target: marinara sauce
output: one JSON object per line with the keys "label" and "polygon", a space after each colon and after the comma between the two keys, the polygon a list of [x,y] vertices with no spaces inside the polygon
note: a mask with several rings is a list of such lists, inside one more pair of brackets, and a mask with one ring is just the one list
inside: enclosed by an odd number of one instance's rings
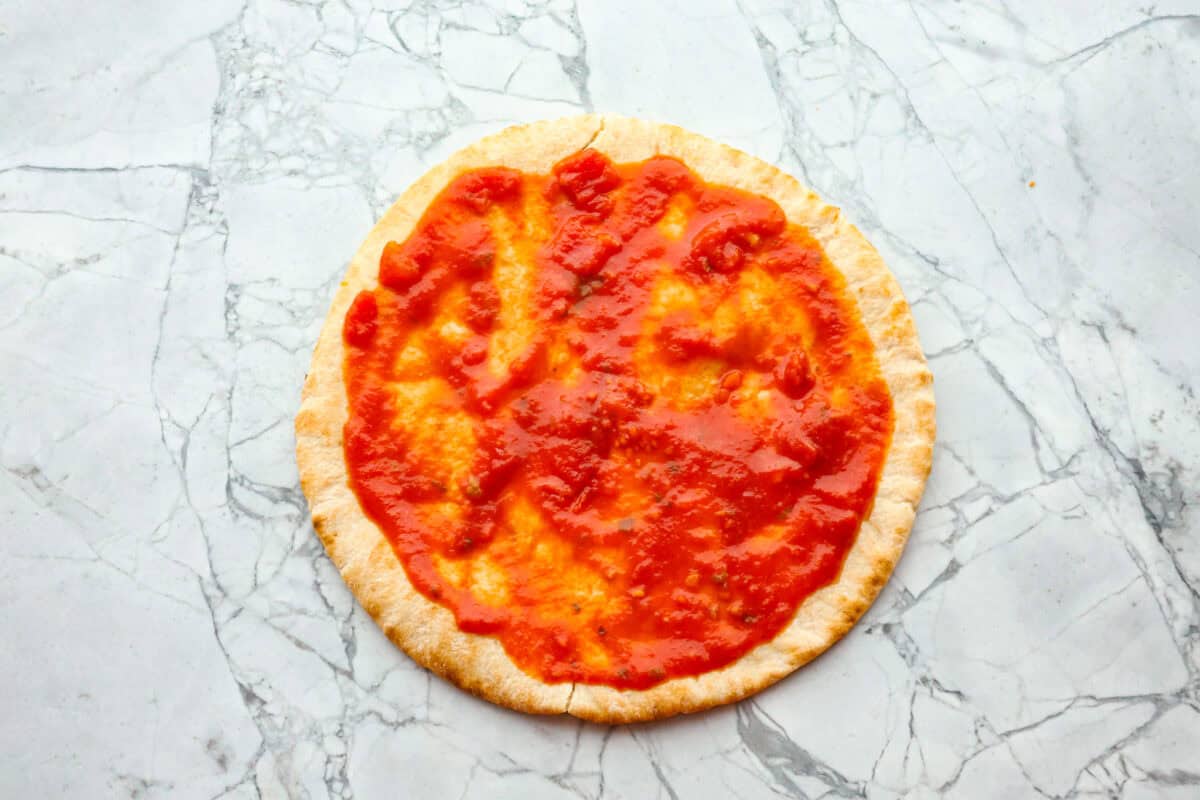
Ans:
{"label": "marinara sauce", "polygon": [[386,535],[416,589],[453,612],[460,630],[497,637],[521,669],[546,682],[576,681],[637,689],[723,667],[781,632],[807,597],[835,580],[871,505],[894,425],[891,399],[853,300],[817,242],[765,197],[704,182],[680,161],[665,156],[619,166],[591,148],[560,161],[548,176],[492,167],[463,172],[436,197],[404,242],[388,242],[380,252],[378,288],[359,293],[346,315],[344,377],[350,404],[343,445],[352,487],[366,513]]}

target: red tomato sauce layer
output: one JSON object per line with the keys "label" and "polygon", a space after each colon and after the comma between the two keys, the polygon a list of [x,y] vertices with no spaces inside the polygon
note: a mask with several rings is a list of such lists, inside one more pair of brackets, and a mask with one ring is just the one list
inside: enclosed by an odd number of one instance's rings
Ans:
{"label": "red tomato sauce layer", "polygon": [[344,379],[350,401],[343,446],[351,484],[364,510],[388,538],[415,589],[452,611],[462,631],[495,636],[521,670],[546,682],[574,681],[635,689],[720,668],[780,634],[807,597],[836,580],[874,496],[893,429],[892,401],[852,298],[817,242],[766,197],[704,182],[680,161],[663,156],[621,166],[588,148],[559,162],[548,176],[489,167],[462,173],[432,202],[407,239],[381,248],[378,287],[358,294],[346,315]]}

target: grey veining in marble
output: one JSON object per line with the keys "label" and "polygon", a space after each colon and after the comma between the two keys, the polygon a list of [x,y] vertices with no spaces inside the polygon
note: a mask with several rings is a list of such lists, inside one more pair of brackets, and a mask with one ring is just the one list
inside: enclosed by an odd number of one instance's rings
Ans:
{"label": "grey veining in marble", "polygon": [[[9,0],[0,3],[0,672],[0,797],[398,797],[471,798],[981,797],[1200,798],[1200,406],[1200,4],[1195,0],[1038,2],[807,0],[405,2],[401,0],[210,0],[188,3]],[[356,605],[314,538],[296,480],[291,422],[313,340],[349,254],[399,189],[455,148],[508,123],[586,110],[626,112],[680,123],[783,165],[846,210],[888,258],[910,298],[937,381],[939,437],[934,470],[907,553],[878,603],[844,641],[812,665],[747,703],[665,723],[610,729],[566,719],[527,718],[480,702],[413,666]]]}

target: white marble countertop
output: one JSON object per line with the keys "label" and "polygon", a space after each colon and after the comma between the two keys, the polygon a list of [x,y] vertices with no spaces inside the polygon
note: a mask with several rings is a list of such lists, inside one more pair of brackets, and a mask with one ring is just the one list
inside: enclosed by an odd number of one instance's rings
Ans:
{"label": "white marble countertop", "polygon": [[[762,796],[1200,798],[1200,505],[1200,2],[956,2],[579,0],[464,2],[229,0],[183,3],[19,0],[0,4],[0,630],[0,797],[718,798]],[[664,723],[618,728],[518,715],[477,700],[414,667],[356,605],[313,534],[296,476],[291,422],[314,337],[349,254],[398,190],[453,149],[508,123],[589,109],[623,112],[680,123],[783,165],[847,211],[885,254],[910,298],[937,381],[939,438],[934,470],[907,553],[879,601],[841,645],[750,702]]]}

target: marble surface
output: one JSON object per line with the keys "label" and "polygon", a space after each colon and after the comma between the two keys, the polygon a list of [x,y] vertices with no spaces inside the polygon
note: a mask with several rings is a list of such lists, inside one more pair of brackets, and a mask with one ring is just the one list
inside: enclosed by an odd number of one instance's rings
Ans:
{"label": "marble surface", "polygon": [[[465,2],[222,0],[188,3],[9,0],[0,3],[0,626],[0,797],[391,797],[474,798],[980,797],[1200,798],[1200,232],[1200,2],[913,1]],[[511,122],[586,110],[620,111],[680,123],[781,164],[845,209],[885,254],[910,298],[937,382],[939,438],[933,475],[906,555],[876,606],[843,642],[811,666],[747,703],[665,723],[618,728],[517,715],[476,700],[413,666],[356,605],[315,539],[297,483],[291,422],[314,337],[350,252],[399,189],[455,148]]]}

